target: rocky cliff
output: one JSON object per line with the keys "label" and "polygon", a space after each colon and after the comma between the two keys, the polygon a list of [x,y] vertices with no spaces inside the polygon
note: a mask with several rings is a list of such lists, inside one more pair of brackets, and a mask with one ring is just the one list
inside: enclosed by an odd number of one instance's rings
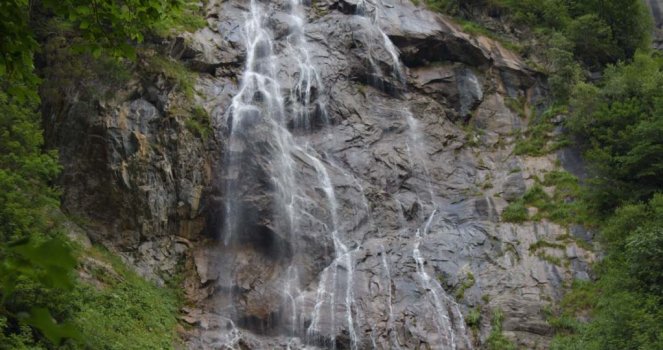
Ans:
{"label": "rocky cliff", "polygon": [[[188,306],[182,310],[182,333],[188,348],[360,348],[464,349],[481,348],[492,330],[491,317],[502,312],[504,334],[526,349],[546,348],[551,335],[546,311],[560,298],[564,284],[575,278],[588,278],[587,265],[594,257],[575,242],[586,233],[543,220],[518,224],[501,221],[501,211],[547,173],[569,158],[565,152],[535,158],[514,155],[514,141],[547,106],[545,78],[496,41],[480,36],[471,36],[447,18],[407,1],[257,1],[210,1],[205,8],[208,27],[159,46],[186,66],[195,78],[195,96],[188,100],[167,73],[139,71],[108,98],[69,92],[57,101],[47,101],[48,140],[59,148],[63,165],[63,208],[71,215],[83,217],[90,238],[111,247],[145,275],[160,281],[182,270]],[[198,112],[210,116],[213,132],[207,137],[188,125]]]}
{"label": "rocky cliff", "polygon": [[647,3],[653,19],[654,28],[653,39],[653,47],[659,50],[663,50],[663,1],[659,0],[649,0],[645,3]]}

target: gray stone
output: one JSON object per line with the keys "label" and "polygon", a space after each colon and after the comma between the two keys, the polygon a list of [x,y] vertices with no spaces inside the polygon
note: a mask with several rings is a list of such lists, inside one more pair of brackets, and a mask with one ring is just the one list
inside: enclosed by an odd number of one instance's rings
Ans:
{"label": "gray stone", "polygon": [[517,199],[523,196],[526,190],[526,185],[523,177],[521,172],[517,172],[509,175],[504,182],[502,188],[502,197],[508,201],[512,201]]}
{"label": "gray stone", "polygon": [[470,69],[459,69],[456,74],[457,78],[457,84],[460,97],[460,115],[464,117],[468,116],[481,101],[483,98],[483,90],[481,84],[476,76]]}

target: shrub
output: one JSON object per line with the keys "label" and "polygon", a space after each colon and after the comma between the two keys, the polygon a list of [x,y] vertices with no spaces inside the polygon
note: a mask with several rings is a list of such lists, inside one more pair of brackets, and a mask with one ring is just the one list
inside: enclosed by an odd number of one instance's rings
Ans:
{"label": "shrub", "polygon": [[95,248],[88,252],[94,258],[112,266],[111,272],[102,269],[92,272],[104,287],[98,288],[80,283],[71,297],[76,308],[75,323],[80,332],[85,335],[84,339],[75,343],[75,348],[130,349],[173,349],[178,339],[175,332],[176,318],[179,301],[179,295],[173,290],[159,287],[139,276],[123,264],[119,259],[103,249]]}
{"label": "shrub", "polygon": [[522,200],[520,200],[510,204],[506,207],[502,213],[501,217],[504,222],[519,223],[525,222],[525,221],[529,220],[529,216],[527,208]]}

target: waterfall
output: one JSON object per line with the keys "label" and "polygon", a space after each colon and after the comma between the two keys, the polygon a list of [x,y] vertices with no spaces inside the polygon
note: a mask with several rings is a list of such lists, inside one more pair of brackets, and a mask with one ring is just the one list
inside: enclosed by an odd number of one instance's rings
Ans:
{"label": "waterfall", "polygon": [[277,189],[277,209],[286,212],[286,231],[290,231],[295,220],[295,199],[292,150],[294,146],[291,138],[284,126],[285,111],[283,98],[280,94],[281,88],[276,77],[276,59],[274,55],[271,34],[262,26],[266,15],[257,0],[250,0],[250,15],[245,22],[246,62],[239,93],[233,98],[231,107],[229,144],[225,162],[226,169],[229,173],[226,187],[224,244],[228,245],[233,237],[240,229],[240,220],[244,215],[241,205],[242,200],[240,191],[242,178],[247,172],[246,166],[247,156],[257,156],[248,151],[253,137],[260,139],[258,135],[266,128],[270,129],[272,142],[269,146],[274,148],[270,153],[274,158],[274,168],[272,179]]}
{"label": "waterfall", "polygon": [[[425,152],[424,136],[420,129],[418,120],[414,116],[408,105],[401,110],[408,126],[408,136],[409,140],[406,144],[406,148],[409,154],[411,168],[415,169],[418,164],[421,168],[420,175],[424,177],[431,204],[433,208],[424,224],[423,234],[421,228],[416,228],[412,256],[416,263],[417,272],[421,285],[422,290],[429,295],[433,306],[436,311],[436,326],[440,335],[444,338],[442,343],[435,345],[440,349],[456,349],[457,345],[455,335],[454,324],[458,328],[465,346],[472,350],[472,344],[466,334],[465,322],[456,301],[452,299],[438,282],[431,278],[425,269],[425,261],[419,248],[422,238],[428,234],[430,227],[437,212],[432,182],[426,159]],[[376,0],[370,3],[366,0],[361,0],[357,7],[357,14],[368,18],[392,61],[391,74],[400,84],[398,88],[403,95],[407,90],[407,84],[404,67],[400,61],[398,50],[380,26],[379,22],[383,7],[382,0]],[[371,47],[369,47],[369,61],[376,76],[382,75],[381,69],[372,57]],[[417,201],[422,201],[421,194],[416,192]],[[385,260],[384,266],[389,274],[388,265]],[[388,300],[391,304],[392,295],[390,291]],[[392,317],[392,312],[390,304],[389,321]]]}
{"label": "waterfall", "polygon": [[[315,123],[328,124],[324,103],[317,93],[324,88],[319,75],[311,60],[304,32],[306,20],[303,4],[297,0],[290,0],[288,4],[291,24],[285,47],[282,52],[276,53],[273,35],[266,26],[268,5],[255,0],[251,0],[244,30],[244,38],[246,46],[246,62],[239,90],[232,101],[229,119],[229,146],[224,162],[227,174],[225,178],[225,222],[222,238],[226,246],[241,240],[249,210],[244,203],[246,180],[259,176],[250,166],[252,157],[268,157],[268,175],[274,198],[273,226],[276,231],[289,233],[291,242],[296,242],[304,233],[300,232],[299,222],[303,216],[312,216],[304,206],[309,200],[306,189],[297,182],[301,160],[314,167],[316,186],[322,189],[326,198],[329,220],[324,223],[333,245],[335,259],[320,274],[316,299],[310,323],[306,330],[307,341],[316,342],[319,334],[329,335],[329,345],[334,348],[336,328],[342,324],[348,329],[351,349],[357,349],[358,336],[355,331],[353,308],[354,298],[352,288],[354,264],[351,251],[340,235],[337,214],[338,207],[334,187],[325,165],[317,156],[317,152],[297,143],[288,128],[303,132],[310,131]],[[288,310],[283,317],[290,323],[289,337],[302,336],[302,327],[299,300],[303,292],[297,264],[293,260],[282,279],[282,300]],[[281,85],[277,77],[277,66],[282,55],[296,60],[298,67],[297,80],[291,89],[289,99],[292,105],[286,109]],[[330,329],[320,330],[318,326],[323,313],[322,309],[325,304],[329,306]],[[337,296],[339,268],[345,271],[343,295]],[[345,309],[344,320],[336,320],[334,311],[340,299]],[[274,255],[284,255],[285,251],[275,251]],[[288,125],[289,116],[293,124]],[[303,252],[288,252],[294,254]]]}
{"label": "waterfall", "polygon": [[[331,326],[332,330],[335,329],[334,309],[335,301],[335,291],[337,283],[338,269],[341,264],[346,270],[346,278],[344,302],[346,318],[352,349],[357,349],[357,335],[354,328],[352,309],[353,300],[352,289],[351,285],[353,280],[353,268],[352,252],[348,248],[341,240],[338,234],[337,202],[333,187],[326,170],[321,162],[317,158],[312,158],[313,161],[320,177],[320,181],[327,196],[331,208],[332,218],[332,223],[331,232],[336,256],[333,262],[323,273],[324,278],[319,285],[316,299],[316,305],[312,319],[312,323],[307,331],[308,336],[313,336],[318,330],[317,328],[320,317],[321,305],[324,301],[326,295],[330,295],[329,302],[330,306]],[[326,274],[331,274],[331,292],[326,292],[327,284],[322,281],[327,282]],[[336,343],[333,334],[331,344],[333,349]]]}
{"label": "waterfall", "polygon": [[[246,52],[244,69],[238,88],[227,113],[228,143],[224,156],[224,224],[220,236],[225,254],[234,255],[250,267],[252,255],[242,255],[253,240],[263,240],[260,253],[268,257],[271,270],[262,277],[268,293],[279,294],[279,308],[264,308],[273,313],[264,317],[279,324],[257,325],[286,337],[288,349],[303,344],[335,349],[339,344],[338,334],[344,334],[344,345],[354,350],[368,346],[378,347],[374,327],[355,299],[355,263],[363,243],[344,232],[344,223],[350,220],[339,201],[335,180],[347,178],[362,196],[361,204],[368,215],[368,224],[380,233],[380,223],[374,221],[362,184],[352,173],[348,173],[327,149],[321,150],[299,141],[319,129],[329,142],[333,137],[327,112],[325,87],[306,37],[306,8],[301,0],[287,0],[282,4],[251,0],[245,17],[243,36]],[[408,241],[413,244],[412,257],[416,263],[415,277],[423,294],[435,311],[435,327],[444,341],[430,345],[456,349],[457,334],[464,334],[462,315],[457,305],[425,269],[425,262],[419,248],[432,226],[437,213],[432,182],[428,169],[424,138],[416,118],[406,105],[400,112],[408,125],[406,146],[412,169],[419,168],[418,174],[426,181],[427,199],[416,191],[417,202],[430,201],[431,212]],[[369,63],[376,79],[385,75],[373,55],[374,50],[385,49],[391,60],[391,71],[386,74],[396,80],[399,97],[406,93],[406,76],[397,49],[379,25],[381,5],[360,1],[358,15],[366,20],[377,45],[367,47]],[[377,267],[383,270],[388,292],[386,296],[385,317],[389,331],[389,348],[402,348],[395,331],[397,317],[393,304],[397,295],[392,290],[393,279],[389,251],[382,245],[381,260]],[[232,296],[250,288],[237,286],[227,287],[230,303],[222,309],[220,317],[229,320],[230,330],[220,341],[226,347],[234,348],[240,342],[242,325],[238,309],[244,306]],[[332,250],[311,277],[311,265],[304,267],[301,262],[309,253],[300,241],[313,238],[309,222],[314,222],[324,237],[318,244]],[[275,8],[287,14],[287,34],[278,40],[267,22]],[[229,279],[239,279],[231,266],[223,266]],[[369,324],[370,334],[359,331],[362,324]],[[283,80],[283,70],[292,70],[287,79]],[[264,203],[269,203],[269,212],[263,209]],[[374,85],[387,91],[377,80]]]}
{"label": "waterfall", "polygon": [[384,246],[381,246],[382,250],[382,265],[384,269],[385,276],[385,280],[387,283],[388,292],[387,295],[387,301],[388,317],[387,324],[389,331],[390,340],[393,346],[397,349],[401,348],[396,338],[395,332],[393,327],[394,323],[393,299],[392,290],[392,280],[389,261],[388,263],[387,258],[387,252]]}

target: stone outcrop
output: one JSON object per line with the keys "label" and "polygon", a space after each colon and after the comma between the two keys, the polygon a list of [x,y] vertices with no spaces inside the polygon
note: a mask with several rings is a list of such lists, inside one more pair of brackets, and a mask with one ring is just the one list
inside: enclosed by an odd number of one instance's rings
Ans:
{"label": "stone outcrop", "polygon": [[663,1],[659,0],[647,0],[646,2],[652,15],[654,27],[653,40],[653,47],[659,50],[663,50]]}
{"label": "stone outcrop", "polygon": [[[495,308],[504,311],[504,333],[526,349],[545,348],[552,333],[543,310],[560,298],[563,285],[572,278],[588,278],[587,265],[594,257],[568,238],[567,229],[551,222],[505,223],[500,220],[501,211],[534,184],[535,178],[555,168],[556,155],[529,159],[513,155],[516,133],[527,128],[527,119],[507,107],[507,99],[523,100],[529,106],[545,105],[545,84],[520,58],[489,38],[471,36],[447,18],[404,0],[383,5],[373,20],[356,14],[360,2],[349,0],[325,0],[307,7],[306,35],[310,57],[325,85],[315,98],[324,100],[326,119],[303,131],[292,128],[293,138],[320,156],[335,190],[340,237],[351,252],[351,264],[338,269],[339,281],[351,280],[352,308],[340,303],[329,308],[330,318],[323,318],[313,346],[350,348],[354,331],[358,348],[435,348],[440,341],[429,290],[422,287],[420,266],[413,255],[415,244],[425,262],[422,268],[467,315],[474,308],[483,314],[474,331],[465,330],[470,342],[458,348],[480,347],[490,332],[490,315]],[[183,101],[168,83],[156,75],[134,82],[112,100],[84,105],[70,100],[49,133],[50,143],[59,146],[63,165],[63,206],[68,212],[88,219],[88,235],[122,253],[139,271],[158,280],[182,267],[189,306],[183,310],[182,322],[191,326],[183,334],[189,348],[304,348],[305,334],[292,334],[278,282],[295,260],[301,268],[298,321],[309,327],[322,274],[334,259],[334,244],[325,225],[331,213],[313,163],[304,153],[294,155],[298,182],[312,202],[306,209],[310,219],[302,222],[306,237],[295,239],[274,223],[273,188],[266,173],[244,180],[242,204],[251,215],[241,218],[245,228],[238,244],[226,247],[218,238],[226,218],[222,203],[227,191],[221,162],[230,151],[228,143],[232,99],[237,93],[246,56],[243,29],[247,2],[211,0],[206,8],[208,27],[170,42],[169,54],[198,73],[196,103],[211,115],[214,134],[205,140],[186,129],[186,119],[171,110]],[[277,53],[285,51],[291,20],[285,2],[269,2],[269,26]],[[284,96],[289,96],[299,76],[292,58],[281,54],[276,68]],[[251,143],[241,150],[270,149],[269,130],[256,130]],[[403,78],[394,73],[396,65],[380,31],[396,46],[404,66]],[[268,171],[272,167],[267,156],[247,159],[252,168]],[[543,247],[535,252],[529,248],[540,241],[556,242],[565,239],[566,249]],[[405,114],[410,112],[419,128],[415,136]],[[288,247],[279,257],[270,253],[273,246]],[[351,314],[353,323],[332,321],[345,319]],[[345,292],[344,282],[332,288]]]}
{"label": "stone outcrop", "polygon": [[[163,74],[137,74],[110,97],[105,94],[96,96],[83,93],[63,91],[57,100],[47,98],[44,102],[48,120],[45,124],[48,144],[59,148],[63,169],[60,184],[63,188],[62,207],[72,217],[79,218],[88,229],[88,234],[93,241],[111,247],[135,266],[139,272],[160,282],[176,273],[178,263],[189,246],[188,240],[199,237],[205,225],[203,196],[212,179],[212,167],[219,151],[218,144],[195,135],[186,125],[189,114],[183,114],[180,108],[190,103]],[[94,82],[101,85],[106,82]]]}

